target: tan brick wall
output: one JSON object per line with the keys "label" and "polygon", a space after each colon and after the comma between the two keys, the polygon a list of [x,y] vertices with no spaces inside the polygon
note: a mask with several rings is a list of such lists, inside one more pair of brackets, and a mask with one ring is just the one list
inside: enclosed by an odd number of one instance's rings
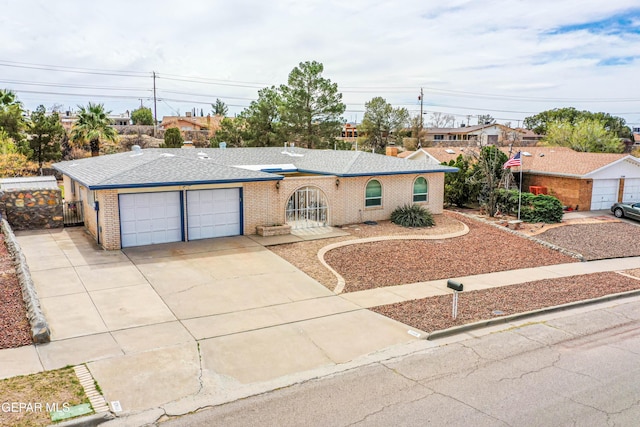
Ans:
{"label": "tan brick wall", "polygon": [[120,236],[120,226],[118,200],[118,195],[117,190],[102,190],[96,192],[99,205],[99,210],[98,214],[99,218],[100,242],[104,249],[111,250],[115,250],[120,249],[121,245]]}
{"label": "tan brick wall", "polygon": [[[295,191],[302,187],[311,185],[320,188],[326,197],[329,206],[328,221],[329,225],[339,225],[362,222],[368,220],[384,220],[389,218],[392,211],[399,206],[413,203],[413,182],[420,175],[428,180],[428,202],[419,203],[431,210],[435,214],[442,214],[444,178],[444,173],[397,175],[370,177],[339,178],[339,185],[335,176],[302,176],[288,177],[280,181],[278,188],[275,181],[243,183],[242,187],[243,209],[243,234],[256,234],[256,226],[280,224],[285,224],[285,211],[288,200]],[[100,190],[95,193],[100,206],[98,217],[100,232],[100,243],[106,249],[120,249],[120,224],[118,202],[118,190]],[[382,207],[365,208],[365,187],[370,178],[379,180],[382,186]],[[81,197],[85,205],[85,225],[93,237],[97,239],[96,214],[86,188],[81,187]],[[207,186],[155,188],[154,191],[166,191],[212,188],[224,188],[223,186]],[[139,193],[149,189],[138,189]],[[133,192],[132,189],[120,192]]]}
{"label": "tan brick wall", "polygon": [[[301,176],[287,177],[281,181],[277,189],[275,182],[253,182],[244,185],[244,234],[256,234],[255,227],[259,225],[283,224],[285,220],[285,211],[288,200],[299,188],[310,185],[320,188],[325,195],[329,207],[328,218],[329,225],[340,225],[360,222],[368,220],[388,220],[392,211],[399,206],[413,203],[413,182],[419,175],[427,178],[429,191],[427,202],[419,203],[435,214],[442,214],[443,204],[444,173],[427,174],[396,175],[369,177]],[[378,179],[382,186],[382,207],[365,207],[365,188],[370,179]],[[335,185],[338,178],[340,185]]]}
{"label": "tan brick wall", "polygon": [[547,187],[548,193],[558,198],[563,205],[568,206],[574,209],[578,207],[579,210],[589,210],[591,205],[592,180],[586,179],[525,174],[523,177],[523,186],[522,191],[528,192],[530,186],[540,186]]}
{"label": "tan brick wall", "polygon": [[84,213],[84,221],[85,227],[92,236],[97,240],[97,222],[96,213],[93,207],[93,201],[92,192],[86,187],[78,185],[79,188],[76,194],[76,200],[82,200]]}

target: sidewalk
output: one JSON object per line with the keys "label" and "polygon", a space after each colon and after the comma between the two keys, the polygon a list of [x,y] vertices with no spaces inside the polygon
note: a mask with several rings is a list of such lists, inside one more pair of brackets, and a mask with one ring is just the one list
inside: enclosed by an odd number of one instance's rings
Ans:
{"label": "sidewalk", "polygon": [[[136,425],[136,413],[147,423],[164,414],[184,414],[204,406],[220,404],[366,364],[376,359],[441,345],[416,338],[409,327],[365,309],[375,306],[450,293],[445,279],[344,294],[334,294],[250,239],[234,238],[107,252],[95,248],[82,233],[68,231],[44,240],[42,235],[22,235],[19,242],[27,252],[40,296],[53,321],[53,343],[0,350],[0,378],[37,372],[67,365],[84,363],[100,386],[108,402],[119,401],[124,409],[120,422]],[[548,266],[454,278],[463,283],[465,291],[504,286],[537,280],[600,272],[640,268],[640,257],[635,257]],[[91,313],[97,325],[88,330],[87,313]]]}
{"label": "sidewalk", "polygon": [[[631,257],[553,265],[468,276],[450,278],[462,283],[465,291],[469,291],[492,288],[546,279],[551,279],[584,274],[640,268],[640,257]],[[361,307],[366,308],[447,294],[453,291],[446,286],[447,279],[438,280],[386,287],[356,292],[341,294],[343,298]]]}

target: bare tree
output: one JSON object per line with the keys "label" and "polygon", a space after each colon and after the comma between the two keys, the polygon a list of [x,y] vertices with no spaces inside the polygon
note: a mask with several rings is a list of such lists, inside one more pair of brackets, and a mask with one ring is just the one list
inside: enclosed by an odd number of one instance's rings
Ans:
{"label": "bare tree", "polygon": [[438,128],[453,127],[455,119],[453,115],[440,113],[441,112],[435,112],[431,113],[431,117],[429,123],[430,127]]}

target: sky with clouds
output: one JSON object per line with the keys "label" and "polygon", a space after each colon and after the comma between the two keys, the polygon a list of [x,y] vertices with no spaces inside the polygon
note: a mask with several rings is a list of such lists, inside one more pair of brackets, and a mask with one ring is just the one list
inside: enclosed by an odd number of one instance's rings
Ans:
{"label": "sky with clouds", "polygon": [[338,84],[347,108],[345,120],[361,121],[365,102],[379,95],[395,106],[407,107],[413,115],[420,113],[419,91],[423,87],[425,120],[431,112],[454,114],[457,122],[475,124],[477,114],[490,114],[501,122],[511,121],[514,126],[523,118],[551,108],[571,106],[592,111],[602,111],[624,117],[629,124],[640,128],[640,5],[637,0],[461,0],[440,1],[284,0],[96,1],[70,1],[0,0],[0,88],[13,89],[28,109],[59,104],[73,108],[90,101],[102,103],[115,114],[143,105],[152,107],[152,72],[156,72],[158,118],[192,110],[208,112],[217,97],[229,105],[230,114],[238,113],[256,98],[259,88],[286,83],[288,73],[301,62],[315,60],[324,64],[323,76]]}

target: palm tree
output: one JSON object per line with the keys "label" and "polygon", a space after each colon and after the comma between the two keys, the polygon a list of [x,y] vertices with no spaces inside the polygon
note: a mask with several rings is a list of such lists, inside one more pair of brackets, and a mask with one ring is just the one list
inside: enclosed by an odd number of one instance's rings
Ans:
{"label": "palm tree", "polygon": [[12,92],[13,91],[0,89],[0,105],[4,105],[8,106],[13,104],[16,102],[16,98],[14,93]]}
{"label": "palm tree", "polygon": [[71,134],[71,141],[76,144],[83,146],[89,143],[92,156],[98,156],[100,149],[100,140],[116,141],[117,137],[117,131],[111,126],[111,122],[108,117],[109,111],[104,111],[104,104],[94,104],[90,102],[87,107],[79,106],[78,120],[73,126]]}

